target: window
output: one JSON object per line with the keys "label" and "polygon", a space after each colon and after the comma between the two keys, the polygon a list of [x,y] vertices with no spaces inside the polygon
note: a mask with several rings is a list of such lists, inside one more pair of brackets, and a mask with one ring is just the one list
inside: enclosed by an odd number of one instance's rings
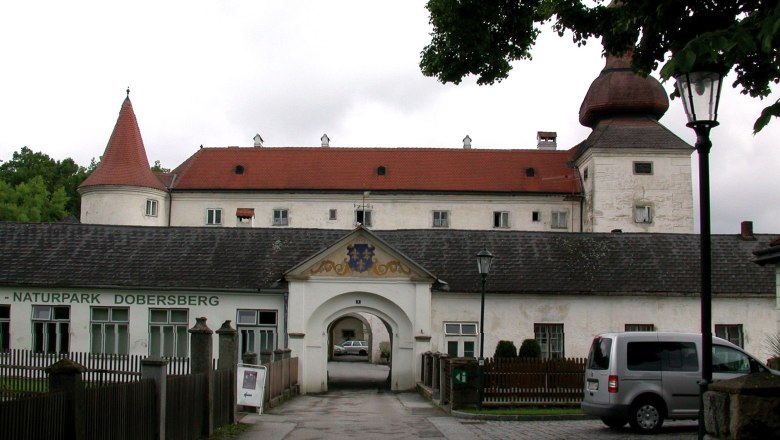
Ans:
{"label": "window", "polygon": [[654,324],[625,324],[625,330],[626,332],[649,331],[655,331]]}
{"label": "window", "polygon": [[726,340],[744,349],[743,342],[743,331],[742,324],[715,324],[715,336]]}
{"label": "window", "polygon": [[0,352],[5,352],[9,350],[10,346],[10,305],[0,305]]}
{"label": "window", "polygon": [[635,206],[634,210],[635,223],[652,223],[652,208],[649,206]]}
{"label": "window", "polygon": [[633,165],[634,170],[634,174],[639,174],[648,175],[653,174],[652,162],[634,162]]}
{"label": "window", "polygon": [[222,225],[222,209],[216,208],[208,208],[207,210],[207,214],[206,225]]}
{"label": "window", "polygon": [[288,226],[288,209],[273,209],[273,226]]}
{"label": "window", "polygon": [[540,212],[538,211],[533,211],[532,214],[532,221],[535,222],[539,222],[540,220]]}
{"label": "window", "polygon": [[627,351],[626,360],[628,369],[634,371],[698,371],[698,357],[695,343],[691,342],[629,342],[627,345]]}
{"label": "window", "polygon": [[445,228],[449,226],[448,217],[448,211],[433,211],[433,227],[445,227]]}
{"label": "window", "polygon": [[476,341],[478,333],[478,327],[476,323],[465,323],[449,322],[444,324],[445,332],[446,349],[449,356],[456,357],[476,357]]}
{"label": "window", "polygon": [[546,359],[564,358],[564,324],[534,324],[534,332],[535,338],[539,344],[541,349],[542,357]]}
{"label": "window", "polygon": [[329,212],[329,220],[333,221],[337,220],[337,210],[335,209],[330,209]]}
{"label": "window", "polygon": [[713,373],[726,373],[745,374],[751,372],[751,365],[750,358],[745,354],[730,347],[717,345],[713,345],[712,350],[712,359],[713,363],[712,370]]}
{"label": "window", "polygon": [[355,219],[356,223],[366,226],[372,226],[372,213],[370,210],[360,209],[355,210]]}
{"label": "window", "polygon": [[551,215],[551,228],[560,229],[567,229],[568,225],[568,212],[564,211],[553,211]]}
{"label": "window", "polygon": [[68,306],[52,306],[32,305],[33,343],[33,351],[37,353],[67,353],[69,350],[69,330],[70,310]]}
{"label": "window", "polygon": [[150,309],[149,326],[149,356],[174,357],[186,357],[188,354],[188,309]]}
{"label": "window", "polygon": [[273,310],[245,310],[241,309],[237,311],[237,325],[241,354],[248,352],[258,353],[272,351],[277,348],[276,340],[277,328],[277,311]]}
{"label": "window", "polygon": [[91,335],[91,353],[102,354],[128,354],[128,323],[129,310],[126,308],[108,307],[91,307],[91,323],[90,327]]}
{"label": "window", "polygon": [[589,176],[589,169],[586,167],[583,171],[583,179],[587,181]]}
{"label": "window", "polygon": [[509,212],[493,212],[494,217],[493,228],[509,228]]}
{"label": "window", "polygon": [[147,216],[156,217],[158,214],[158,201],[156,200],[151,199],[147,199],[146,204],[146,208],[145,215]]}

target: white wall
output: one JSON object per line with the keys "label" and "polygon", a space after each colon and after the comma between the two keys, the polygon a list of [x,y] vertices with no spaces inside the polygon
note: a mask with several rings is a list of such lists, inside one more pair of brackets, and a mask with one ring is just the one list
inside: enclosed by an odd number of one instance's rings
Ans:
{"label": "white wall", "polygon": [[[433,210],[449,211],[449,228],[476,230],[493,229],[493,211],[506,211],[510,213],[510,229],[536,231],[580,231],[580,213],[579,202],[563,201],[564,196],[517,196],[505,195],[485,196],[451,195],[370,195],[365,200],[361,194],[275,194],[207,193],[174,193],[171,220],[172,226],[204,226],[206,221],[206,209],[220,207],[223,211],[223,227],[234,227],[238,224],[235,216],[237,208],[255,208],[254,227],[273,227],[273,209],[288,209],[289,227],[302,228],[352,229],[355,225],[354,210],[365,203],[372,212],[372,228],[380,230],[407,229],[425,229],[433,227]],[[568,229],[550,229],[551,211],[569,211]],[[337,220],[329,220],[329,209],[337,209]],[[540,211],[541,217],[539,222],[532,221],[532,211]]]}
{"label": "white wall", "polygon": [[[225,321],[230,319],[232,328],[236,329],[237,309],[267,309],[278,310],[278,346],[284,349],[284,303],[283,294],[242,294],[225,292],[151,291],[75,289],[47,289],[5,288],[0,291],[0,304],[11,304],[10,348],[32,348],[32,329],[31,318],[33,305],[70,306],[70,350],[76,352],[90,352],[90,311],[92,306],[129,307],[129,340],[128,353],[136,355],[148,355],[149,323],[149,308],[188,309],[188,328],[193,328],[196,317],[206,317],[208,327],[215,332]],[[217,335],[214,333],[214,358],[218,357]],[[149,305],[150,300],[155,304]]]}
{"label": "white wall", "polygon": [[[606,332],[623,331],[625,324],[654,324],[657,331],[676,331],[700,333],[700,302],[697,296],[585,296],[495,295],[487,294],[485,304],[485,357],[493,356],[498,340],[512,340],[518,349],[523,340],[534,338],[534,323],[564,324],[565,340],[565,357],[586,357],[593,336]],[[764,362],[768,356],[764,342],[765,336],[775,329],[775,298],[736,297],[728,298],[717,297],[712,301],[712,324],[743,324],[745,349]],[[447,352],[443,330],[443,321],[479,322],[480,306],[480,296],[437,292],[433,295],[432,318],[432,350]]]}
{"label": "white wall", "polygon": [[[584,183],[587,200],[585,207],[585,232],[609,232],[614,229],[621,229],[625,232],[650,232],[693,233],[693,197],[692,192],[690,151],[671,150],[667,152],[652,151],[614,150],[607,151],[592,149],[578,161],[581,176],[587,166],[589,177]],[[639,204],[652,206],[654,211],[653,221],[649,224],[635,223],[633,208]],[[652,162],[654,172],[650,175],[636,175],[633,171],[633,162]]]}
{"label": "white wall", "polygon": [[[95,186],[81,189],[81,214],[80,219],[81,223],[92,224],[126,225],[139,226],[168,226],[169,197],[167,192],[149,188],[126,186]],[[148,199],[158,200],[158,216],[146,216],[146,203]]]}

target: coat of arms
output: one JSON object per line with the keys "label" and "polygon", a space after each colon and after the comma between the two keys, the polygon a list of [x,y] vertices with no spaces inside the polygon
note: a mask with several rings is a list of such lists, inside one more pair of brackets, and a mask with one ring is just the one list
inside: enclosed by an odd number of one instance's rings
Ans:
{"label": "coat of arms", "polygon": [[372,267],[375,247],[368,244],[352,244],[347,247],[349,259],[348,262],[350,268],[354,271],[361,273],[367,271]]}

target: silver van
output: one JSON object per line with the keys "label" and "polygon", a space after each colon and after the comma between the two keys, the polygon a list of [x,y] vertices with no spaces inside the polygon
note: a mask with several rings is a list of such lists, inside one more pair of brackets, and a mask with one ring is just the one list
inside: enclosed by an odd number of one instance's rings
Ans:
{"label": "silver van", "polygon": [[[636,430],[649,433],[659,431],[665,419],[697,419],[699,407],[699,382],[701,378],[701,334],[655,332],[602,333],[593,339],[586,366],[584,399],[581,406],[585,413],[597,416],[609,427],[619,428],[628,423]],[[728,379],[753,372],[772,371],[734,344],[713,336],[713,381]]]}

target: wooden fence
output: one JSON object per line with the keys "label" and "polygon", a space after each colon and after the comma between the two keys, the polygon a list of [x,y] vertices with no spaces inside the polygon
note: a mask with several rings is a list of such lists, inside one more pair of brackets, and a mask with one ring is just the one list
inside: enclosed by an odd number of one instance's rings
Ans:
{"label": "wooden fence", "polygon": [[[141,361],[145,356],[137,355],[121,355],[97,354],[82,352],[74,352],[55,354],[48,354],[36,353],[31,350],[19,349],[14,349],[4,352],[0,352],[0,398],[6,397],[24,396],[30,393],[39,393],[47,391],[47,384],[45,368],[65,358],[69,359],[85,367],[86,371],[82,376],[82,380],[92,385],[100,385],[112,383],[120,383],[136,381],[140,379]],[[166,358],[168,362],[168,375],[188,374],[190,370],[190,358]]]}
{"label": "wooden fence", "polygon": [[59,440],[65,438],[65,432],[62,428],[65,422],[66,393],[37,393],[29,396],[21,396],[9,401],[4,398],[0,401],[0,430],[3,439],[38,439]]}
{"label": "wooden fence", "polygon": [[297,388],[298,382],[298,358],[293,358],[287,357],[265,364],[268,367],[266,379],[264,402],[273,405],[276,401],[285,399],[291,391]]}
{"label": "wooden fence", "polygon": [[582,401],[584,389],[584,377],[586,358],[550,359],[503,358],[486,359],[485,366],[485,388],[483,405],[496,406],[507,406],[549,404],[577,404]]}
{"label": "wooden fence", "polygon": [[[566,405],[577,405],[582,401],[584,390],[584,378],[586,359],[582,358],[552,359],[500,358],[498,359],[486,359],[484,370],[484,389],[483,406]],[[430,396],[444,405],[462,405],[469,402],[476,403],[478,382],[477,377],[477,360],[472,358],[451,358],[444,354],[428,352],[422,356],[421,384]],[[453,383],[455,370],[461,371],[457,385]]]}
{"label": "wooden fence", "polygon": [[84,390],[85,398],[85,438],[89,440],[99,440],[103,439],[120,440],[154,439],[157,431],[157,406],[155,396],[155,385],[152,379],[143,379],[133,382],[111,384],[95,387],[89,387]]}

